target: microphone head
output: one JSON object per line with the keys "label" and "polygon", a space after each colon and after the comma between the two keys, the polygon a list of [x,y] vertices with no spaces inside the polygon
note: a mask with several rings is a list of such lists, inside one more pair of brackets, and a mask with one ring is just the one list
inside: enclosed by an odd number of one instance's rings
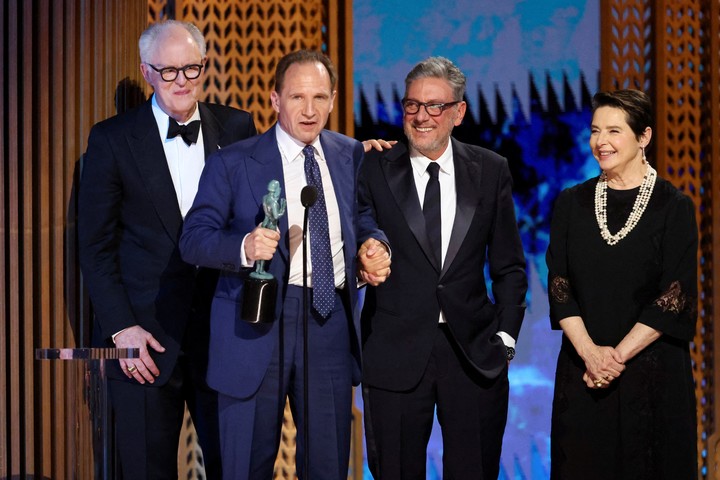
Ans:
{"label": "microphone head", "polygon": [[301,191],[301,204],[306,208],[311,207],[317,200],[318,195],[318,191],[316,187],[312,185],[306,185]]}

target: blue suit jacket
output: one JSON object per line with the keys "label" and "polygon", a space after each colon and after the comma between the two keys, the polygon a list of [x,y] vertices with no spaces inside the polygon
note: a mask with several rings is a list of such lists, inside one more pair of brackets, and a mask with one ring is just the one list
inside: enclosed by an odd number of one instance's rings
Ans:
{"label": "blue suit jacket", "polygon": [[[279,320],[282,316],[282,304],[289,274],[288,215],[281,216],[279,223],[281,241],[273,258],[265,267],[278,281],[276,321],[270,324],[250,324],[241,319],[244,280],[253,269],[241,268],[240,255],[241,242],[264,218],[262,203],[269,182],[274,179],[281,182],[283,197],[286,192],[281,158],[274,127],[262,135],[236,143],[217,152],[207,162],[192,209],[186,217],[180,247],[183,258],[189,263],[221,269],[220,277],[212,305],[208,384],[222,393],[237,397],[246,397],[254,394],[265,374],[278,339]],[[353,354],[356,360],[354,384],[360,381],[359,320],[355,314],[357,300],[356,255],[359,244],[370,237],[386,240],[383,234],[376,230],[358,232],[358,219],[356,197],[356,175],[363,156],[362,144],[344,135],[324,130],[320,139],[331,177],[340,213],[344,250],[346,289],[351,308],[348,313],[354,327],[351,333]]]}

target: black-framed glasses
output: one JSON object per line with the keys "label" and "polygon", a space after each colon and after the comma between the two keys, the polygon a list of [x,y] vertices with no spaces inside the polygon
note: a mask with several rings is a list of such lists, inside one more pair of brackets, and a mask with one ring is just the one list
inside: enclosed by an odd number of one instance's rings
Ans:
{"label": "black-framed glasses", "polygon": [[421,106],[424,107],[428,115],[435,117],[441,115],[447,109],[462,102],[461,101],[457,101],[442,103],[430,103],[418,102],[414,100],[404,99],[402,102],[403,108],[405,113],[411,115],[417,114],[419,111]]}
{"label": "black-framed glasses", "polygon": [[199,77],[204,66],[201,64],[190,64],[179,68],[173,67],[158,68],[151,64],[145,63],[154,70],[159,73],[163,81],[167,82],[171,82],[175,81],[179,74],[179,72],[182,72],[187,80],[193,80]]}

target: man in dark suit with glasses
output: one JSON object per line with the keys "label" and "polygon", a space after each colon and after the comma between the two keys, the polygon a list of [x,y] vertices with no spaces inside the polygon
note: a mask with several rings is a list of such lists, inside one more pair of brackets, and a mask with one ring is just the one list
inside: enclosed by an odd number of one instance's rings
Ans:
{"label": "man in dark suit with glasses", "polygon": [[[368,153],[359,174],[359,208],[364,228],[381,228],[393,248],[392,275],[384,284],[368,289],[362,315],[363,349],[363,394],[369,465],[376,479],[424,479],[428,443],[436,411],[443,432],[443,478],[496,480],[508,405],[508,366],[522,322],[527,284],[524,256],[515,217],[510,173],[506,159],[486,149],[452,140],[451,130],[462,122],[465,112],[465,75],[447,59],[434,56],[416,65],[407,76],[403,122],[407,143],[397,143],[391,150]],[[494,302],[488,296],[484,270],[487,262]]]}

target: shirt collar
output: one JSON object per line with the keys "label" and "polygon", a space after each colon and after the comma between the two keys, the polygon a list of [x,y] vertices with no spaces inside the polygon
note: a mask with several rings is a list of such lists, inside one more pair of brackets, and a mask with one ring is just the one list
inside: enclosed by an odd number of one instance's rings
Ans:
{"label": "shirt collar", "polygon": [[[279,122],[276,125],[276,139],[280,150],[283,155],[283,161],[290,164],[300,158],[305,159],[302,151],[306,145],[291,136],[284,130]],[[324,161],[324,156],[320,140],[320,135],[311,143],[316,152],[316,159],[319,161]]]}
{"label": "shirt collar", "polygon": [[[156,96],[157,95],[153,94],[151,102],[152,106],[152,111],[158,125],[160,132],[164,132],[161,138],[165,138],[168,130],[169,124],[169,115],[162,110],[157,102]],[[195,120],[200,120],[200,116],[199,109],[196,102],[195,111],[188,121],[180,124],[183,125]]]}
{"label": "shirt collar", "polygon": [[[453,156],[452,141],[448,141],[448,146],[438,159],[434,161],[440,166],[440,172],[452,175],[454,172]],[[412,166],[415,171],[417,176],[422,176],[427,174],[426,171],[429,163],[433,161],[423,155],[411,147],[410,152],[410,158]]]}

